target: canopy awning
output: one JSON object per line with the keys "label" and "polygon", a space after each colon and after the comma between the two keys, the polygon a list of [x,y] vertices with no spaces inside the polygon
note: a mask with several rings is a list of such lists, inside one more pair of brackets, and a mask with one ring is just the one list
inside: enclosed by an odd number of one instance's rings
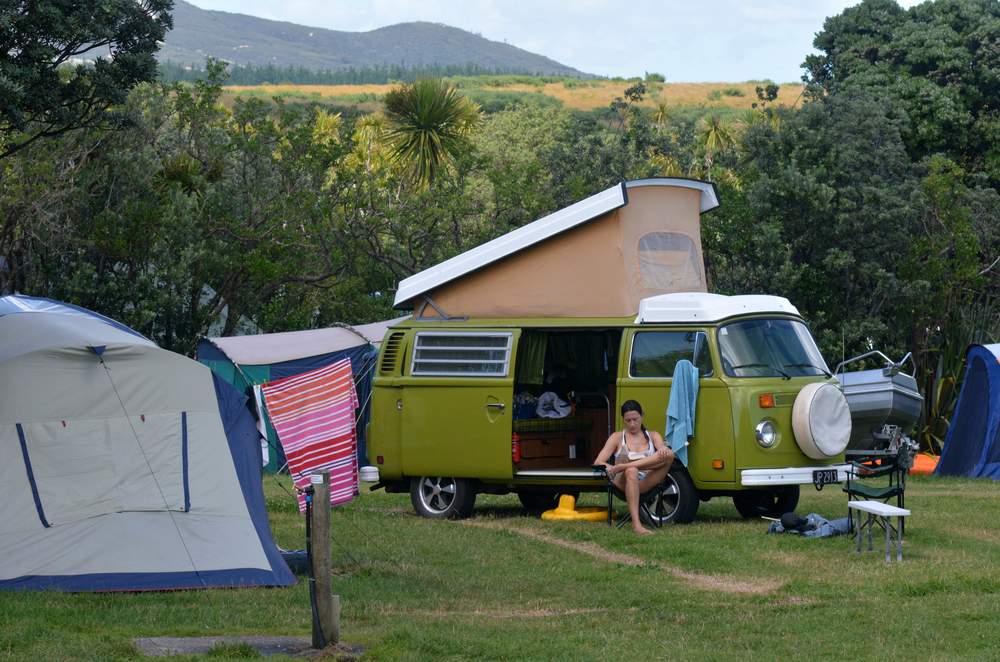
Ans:
{"label": "canopy awning", "polygon": [[367,344],[379,345],[388,328],[408,317],[408,316],[357,326],[341,326],[310,330],[253,335],[207,338],[212,343],[235,363],[242,365],[267,365],[335,352]]}

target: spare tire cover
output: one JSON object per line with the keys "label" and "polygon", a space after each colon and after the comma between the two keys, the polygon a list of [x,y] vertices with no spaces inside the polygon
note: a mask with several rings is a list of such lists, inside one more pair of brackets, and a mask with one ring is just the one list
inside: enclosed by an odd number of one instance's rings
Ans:
{"label": "spare tire cover", "polygon": [[841,454],[849,444],[852,428],[852,422],[846,398],[838,387],[828,383],[820,382],[809,384],[800,391],[793,405],[792,418],[792,425],[797,444],[805,455],[813,459],[826,459]]}

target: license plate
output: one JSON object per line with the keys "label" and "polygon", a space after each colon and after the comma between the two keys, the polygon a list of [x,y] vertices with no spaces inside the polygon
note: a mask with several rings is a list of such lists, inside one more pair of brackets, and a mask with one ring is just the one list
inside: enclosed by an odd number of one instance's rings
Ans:
{"label": "license plate", "polygon": [[813,471],[813,483],[817,490],[821,490],[824,485],[831,484],[839,483],[838,472],[836,469],[822,469]]}

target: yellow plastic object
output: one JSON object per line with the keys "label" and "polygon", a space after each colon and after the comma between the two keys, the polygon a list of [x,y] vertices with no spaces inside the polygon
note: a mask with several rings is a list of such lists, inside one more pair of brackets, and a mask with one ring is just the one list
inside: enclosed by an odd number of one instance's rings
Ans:
{"label": "yellow plastic object", "polygon": [[607,510],[603,508],[591,507],[576,509],[575,504],[576,499],[573,495],[564,495],[559,496],[559,502],[557,508],[550,510],[544,511],[540,517],[544,520],[583,521],[606,521],[607,517]]}

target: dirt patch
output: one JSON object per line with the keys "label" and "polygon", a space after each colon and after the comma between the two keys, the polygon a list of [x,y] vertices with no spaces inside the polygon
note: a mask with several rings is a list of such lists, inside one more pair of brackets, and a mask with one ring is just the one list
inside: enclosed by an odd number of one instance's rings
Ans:
{"label": "dirt patch", "polygon": [[948,527],[945,529],[950,536],[958,537],[990,544],[1000,544],[1000,531],[988,529],[977,529],[972,527],[968,528]]}
{"label": "dirt patch", "polygon": [[412,509],[400,507],[386,507],[382,508],[374,507],[358,507],[352,508],[352,512],[361,512],[394,515],[416,516]]}
{"label": "dirt patch", "polygon": [[799,596],[789,595],[767,602],[768,606],[811,606],[818,603],[815,599]]}
{"label": "dirt patch", "polygon": [[558,609],[538,608],[536,609],[476,609],[455,611],[441,610],[416,610],[380,609],[379,614],[391,616],[396,615],[436,618],[479,617],[501,619],[542,618],[598,613],[608,613],[637,612],[637,608],[620,609],[598,608],[574,608]]}
{"label": "dirt patch", "polygon": [[204,637],[156,637],[135,639],[134,644],[140,654],[149,657],[171,657],[177,655],[202,655],[223,652],[228,652],[235,656],[246,657],[245,653],[250,652],[262,657],[275,656],[279,655],[310,659],[355,660],[359,659],[363,652],[362,648],[344,643],[333,644],[323,649],[312,649],[310,637],[286,636],[206,636]]}
{"label": "dirt patch", "polygon": [[802,562],[802,558],[789,553],[778,551],[768,551],[765,556],[762,557],[762,561],[769,563],[775,563],[788,566],[799,566]]}
{"label": "dirt patch", "polygon": [[751,594],[764,594],[776,591],[782,587],[784,583],[780,581],[767,579],[757,579],[747,580],[725,575],[717,575],[693,572],[663,563],[649,561],[640,557],[611,551],[592,543],[567,540],[535,529],[505,525],[499,522],[492,522],[481,520],[461,520],[460,524],[481,528],[505,531],[578,552],[599,560],[628,566],[641,567],[646,566],[655,567],[687,583],[694,588],[730,593]]}

